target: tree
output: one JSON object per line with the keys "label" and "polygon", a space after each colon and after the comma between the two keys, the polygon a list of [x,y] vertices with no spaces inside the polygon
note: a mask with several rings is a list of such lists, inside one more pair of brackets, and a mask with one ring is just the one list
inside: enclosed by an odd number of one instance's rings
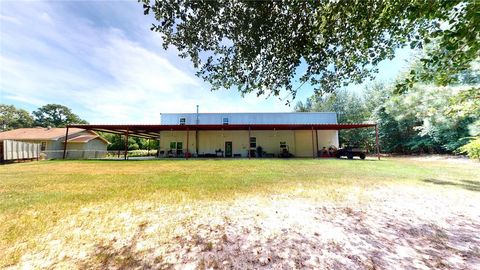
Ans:
{"label": "tree", "polygon": [[88,122],[80,118],[75,114],[67,107],[62,105],[56,104],[48,104],[39,108],[33,112],[34,117],[35,125],[45,127],[64,127],[69,124],[88,124]]}
{"label": "tree", "polygon": [[[158,23],[152,25],[151,30],[161,33],[165,50],[172,45],[178,49],[180,57],[189,58],[198,70],[197,75],[210,83],[213,90],[236,87],[241,94],[253,92],[257,94],[278,95],[284,89],[294,100],[298,87],[293,88],[293,80],[298,76],[302,85],[307,82],[316,87],[316,94],[332,92],[342,86],[352,83],[359,83],[374,76],[379,61],[394,58],[395,49],[409,45],[412,49],[422,48],[433,40],[437,41],[438,47],[421,60],[426,72],[436,72],[443,68],[445,75],[441,83],[448,83],[450,73],[457,73],[468,68],[470,62],[478,57],[480,25],[478,13],[480,1],[470,0],[438,0],[420,1],[376,0],[354,1],[347,0],[331,1],[257,1],[243,0],[209,1],[169,0],[160,1],[138,0],[143,2],[144,14],[153,13]],[[301,63],[306,65],[306,70],[297,75]],[[404,86],[411,86],[415,80],[405,82]]]}
{"label": "tree", "polygon": [[[152,140],[154,139],[149,140],[147,139],[130,136],[128,140],[128,150],[148,149],[155,150],[158,148],[158,140]],[[122,135],[100,132],[99,134],[111,143],[108,145],[108,150],[125,150],[125,137]]]}
{"label": "tree", "polygon": [[[357,123],[367,121],[378,122],[380,143],[383,151],[406,154],[415,153],[453,153],[458,149],[480,133],[480,124],[479,93],[478,88],[467,86],[455,86],[445,87],[417,84],[409,91],[399,94],[394,94],[394,85],[387,86],[376,84],[364,90],[362,97],[344,90],[319,97],[313,96],[304,103],[300,102],[296,107],[296,111],[337,111],[339,123]],[[373,149],[374,143],[374,136],[373,131],[366,129],[340,131],[339,138],[342,143],[350,143],[357,144],[368,149]]]}
{"label": "tree", "polygon": [[0,104],[0,130],[5,131],[13,129],[22,128],[32,127],[34,121],[31,115],[27,111],[22,109],[18,109],[12,105]]}
{"label": "tree", "polygon": [[[345,90],[341,90],[334,93],[324,95],[320,97],[316,96],[313,96],[304,103],[298,102],[294,111],[301,112],[318,111],[316,112],[328,111],[337,112],[337,121],[340,123],[361,123],[367,121],[369,118],[370,114],[366,109],[365,103],[363,98],[355,94]],[[339,135],[340,144],[351,144],[364,146],[371,151],[374,147],[372,130],[364,129],[353,129],[349,130],[340,130]]]}
{"label": "tree", "polygon": [[[476,134],[471,131],[480,118],[480,112],[470,112],[468,103],[454,107],[451,102],[458,101],[465,93],[469,93],[469,86],[442,87],[431,85],[416,84],[410,91],[397,95],[393,94],[392,87],[390,89],[391,97],[376,109],[371,117],[374,121],[379,123],[380,137],[383,148],[387,151],[406,153],[418,152],[441,153],[451,153],[469,141],[468,137]],[[466,108],[462,113],[460,108]],[[452,109],[456,113],[451,113]]]}
{"label": "tree", "polygon": [[444,14],[442,22],[444,25],[443,29],[439,23],[437,29],[432,31],[423,39],[423,43],[411,43],[412,47],[420,48],[424,48],[423,55],[420,59],[421,64],[419,69],[412,69],[409,76],[404,82],[397,85],[397,91],[402,92],[413,87],[414,83],[419,82],[423,83],[430,82],[442,86],[451,85],[460,81],[472,80],[468,83],[474,83],[479,81],[478,70],[472,74],[472,63],[480,61],[480,18],[479,14],[480,6],[480,1],[474,0],[458,1],[449,12]]}

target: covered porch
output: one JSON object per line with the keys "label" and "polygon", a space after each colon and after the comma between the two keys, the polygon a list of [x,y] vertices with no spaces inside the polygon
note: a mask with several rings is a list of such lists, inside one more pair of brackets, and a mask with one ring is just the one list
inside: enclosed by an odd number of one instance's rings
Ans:
{"label": "covered porch", "polygon": [[[379,160],[378,127],[373,123],[363,123],[361,124],[242,124],[220,125],[68,125],[66,131],[66,138],[70,127],[115,134],[125,137],[125,147],[123,153],[123,158],[128,159],[128,140],[130,136],[159,141],[159,147],[157,151],[157,157],[164,158],[211,158],[215,157],[228,158],[235,158],[240,157],[249,158],[265,157],[269,158],[278,157],[307,157],[316,158],[320,156],[320,152],[331,147],[338,147],[338,131],[344,129],[375,128],[376,134],[376,154]],[[64,155],[69,141],[65,141]]]}

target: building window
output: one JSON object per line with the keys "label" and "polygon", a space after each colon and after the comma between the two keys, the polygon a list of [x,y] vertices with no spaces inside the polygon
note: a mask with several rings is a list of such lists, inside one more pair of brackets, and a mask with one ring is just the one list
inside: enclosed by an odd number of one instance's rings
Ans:
{"label": "building window", "polygon": [[282,142],[280,142],[280,148],[282,149],[287,147],[286,142],[284,141]]}
{"label": "building window", "polygon": [[229,118],[225,118],[227,117],[223,118],[223,125],[228,125],[229,123]]}
{"label": "building window", "polygon": [[177,151],[183,150],[183,142],[177,142],[177,143],[176,147]]}
{"label": "building window", "polygon": [[41,143],[41,151],[45,151],[46,149],[47,142],[43,141]]}
{"label": "building window", "polygon": [[250,148],[256,148],[256,137],[250,137]]}
{"label": "building window", "polygon": [[185,125],[186,123],[186,118],[180,118],[179,121],[180,126],[181,125]]}
{"label": "building window", "polygon": [[168,153],[176,157],[183,154],[183,142],[170,142],[170,151],[169,149]]}
{"label": "building window", "polygon": [[173,150],[182,150],[183,148],[183,142],[170,142],[170,149]]}

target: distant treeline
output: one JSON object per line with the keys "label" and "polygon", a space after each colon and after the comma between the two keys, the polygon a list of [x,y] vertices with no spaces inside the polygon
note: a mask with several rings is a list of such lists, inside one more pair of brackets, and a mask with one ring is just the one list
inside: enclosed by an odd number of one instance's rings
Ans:
{"label": "distant treeline", "polygon": [[[69,124],[89,124],[86,120],[81,119],[78,115],[74,114],[71,109],[65,106],[57,104],[48,104],[41,107],[31,113],[23,109],[17,108],[13,105],[0,104],[0,131],[6,131],[19,128],[42,127],[65,127]],[[145,139],[129,137],[128,146],[129,150],[146,149],[156,149],[158,146],[158,141],[151,140],[150,142]],[[108,140],[111,144],[108,146],[108,150],[121,150],[125,148],[125,138],[112,134],[104,133],[100,133],[101,136]]]}
{"label": "distant treeline", "polygon": [[32,112],[32,114],[25,110],[17,108],[13,105],[0,104],[0,130],[5,131],[19,128],[40,127],[64,127],[68,124],[88,124],[88,122],[82,119],[71,111],[71,109],[65,106],[57,104],[48,104],[43,106]]}
{"label": "distant treeline", "polygon": [[[296,111],[332,111],[337,112],[339,123],[359,123],[370,121],[378,123],[380,141],[382,152],[407,154],[420,153],[458,153],[464,150],[463,146],[477,138],[480,132],[480,85],[460,85],[443,87],[421,84],[416,85],[408,91],[400,94],[395,93],[395,84],[390,85],[376,84],[365,89],[360,93],[354,93],[344,90],[319,97],[314,96],[303,102],[299,102],[295,108]],[[353,144],[373,150],[375,139],[374,129],[358,129],[340,131],[340,144]]]}

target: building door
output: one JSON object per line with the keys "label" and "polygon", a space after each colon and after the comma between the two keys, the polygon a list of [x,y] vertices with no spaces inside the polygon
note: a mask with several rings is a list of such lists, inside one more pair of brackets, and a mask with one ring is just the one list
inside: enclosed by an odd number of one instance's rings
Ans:
{"label": "building door", "polygon": [[225,144],[225,157],[232,157],[232,142],[230,141],[226,141]]}
{"label": "building door", "polygon": [[168,152],[169,157],[177,157],[183,155],[183,142],[170,142],[170,149]]}

